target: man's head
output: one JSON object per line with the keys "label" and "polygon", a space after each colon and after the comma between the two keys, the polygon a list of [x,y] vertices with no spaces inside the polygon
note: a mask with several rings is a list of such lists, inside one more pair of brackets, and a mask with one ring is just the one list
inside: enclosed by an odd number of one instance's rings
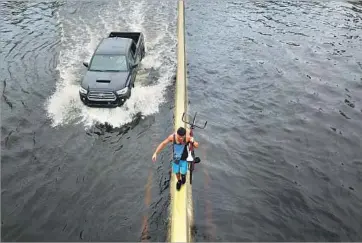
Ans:
{"label": "man's head", "polygon": [[182,127],[179,127],[177,130],[177,137],[180,141],[181,140],[185,137],[186,133],[186,129]]}

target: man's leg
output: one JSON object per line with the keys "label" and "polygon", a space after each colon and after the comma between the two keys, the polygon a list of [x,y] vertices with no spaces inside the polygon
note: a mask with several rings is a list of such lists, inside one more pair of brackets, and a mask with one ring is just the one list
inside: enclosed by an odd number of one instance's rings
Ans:
{"label": "man's leg", "polygon": [[177,165],[174,161],[173,164],[173,171],[176,175],[177,180],[176,187],[177,190],[180,190],[181,186],[180,169],[180,163],[178,164]]}
{"label": "man's leg", "polygon": [[184,160],[181,160],[180,163],[180,168],[181,178],[182,184],[185,184],[186,180],[187,168],[188,162]]}
{"label": "man's leg", "polygon": [[181,175],[181,180],[182,184],[185,184],[186,182],[186,175],[184,174]]}

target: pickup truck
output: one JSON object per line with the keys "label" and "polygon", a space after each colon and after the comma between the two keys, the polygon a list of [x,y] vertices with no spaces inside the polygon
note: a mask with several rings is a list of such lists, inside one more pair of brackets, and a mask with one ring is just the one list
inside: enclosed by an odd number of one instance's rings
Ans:
{"label": "pickup truck", "polygon": [[109,107],[115,107],[123,105],[126,100],[131,97],[131,91],[134,86],[134,84],[138,70],[138,66],[145,55],[145,48],[144,35],[140,32],[112,32],[105,38],[103,38],[97,46],[89,62],[83,62],[83,66],[87,67],[87,71],[81,83],[79,90],[80,99],[86,106]]}

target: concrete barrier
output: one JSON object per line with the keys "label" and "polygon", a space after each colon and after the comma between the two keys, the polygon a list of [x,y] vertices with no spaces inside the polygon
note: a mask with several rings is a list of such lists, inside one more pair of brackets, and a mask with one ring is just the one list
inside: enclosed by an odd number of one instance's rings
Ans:
{"label": "concrete barrier", "polygon": [[[170,242],[188,242],[192,241],[191,236],[191,230],[190,226],[192,221],[192,198],[191,187],[189,183],[189,172],[187,178],[187,182],[181,187],[180,191],[176,191],[176,176],[172,174],[170,183],[171,197],[171,208],[170,213],[171,219],[168,238]],[[183,113],[187,111],[188,106],[186,66],[185,35],[185,16],[184,11],[185,9],[183,0],[178,0],[178,7],[177,36],[178,41],[177,50],[177,70],[175,94],[174,125],[175,131],[181,126],[187,128],[186,125],[182,120]]]}

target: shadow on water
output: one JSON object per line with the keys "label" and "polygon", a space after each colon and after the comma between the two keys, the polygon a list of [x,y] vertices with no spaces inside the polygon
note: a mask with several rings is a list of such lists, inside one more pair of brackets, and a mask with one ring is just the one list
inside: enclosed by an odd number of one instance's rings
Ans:
{"label": "shadow on water", "polygon": [[128,131],[131,130],[137,126],[140,122],[143,117],[141,113],[139,111],[134,117],[132,121],[120,127],[115,127],[110,124],[106,122],[104,124],[102,123],[98,123],[96,124],[88,131],[87,132],[88,135],[93,134],[91,133],[98,135],[103,135],[106,133],[119,133],[116,135],[123,135],[127,134]]}

